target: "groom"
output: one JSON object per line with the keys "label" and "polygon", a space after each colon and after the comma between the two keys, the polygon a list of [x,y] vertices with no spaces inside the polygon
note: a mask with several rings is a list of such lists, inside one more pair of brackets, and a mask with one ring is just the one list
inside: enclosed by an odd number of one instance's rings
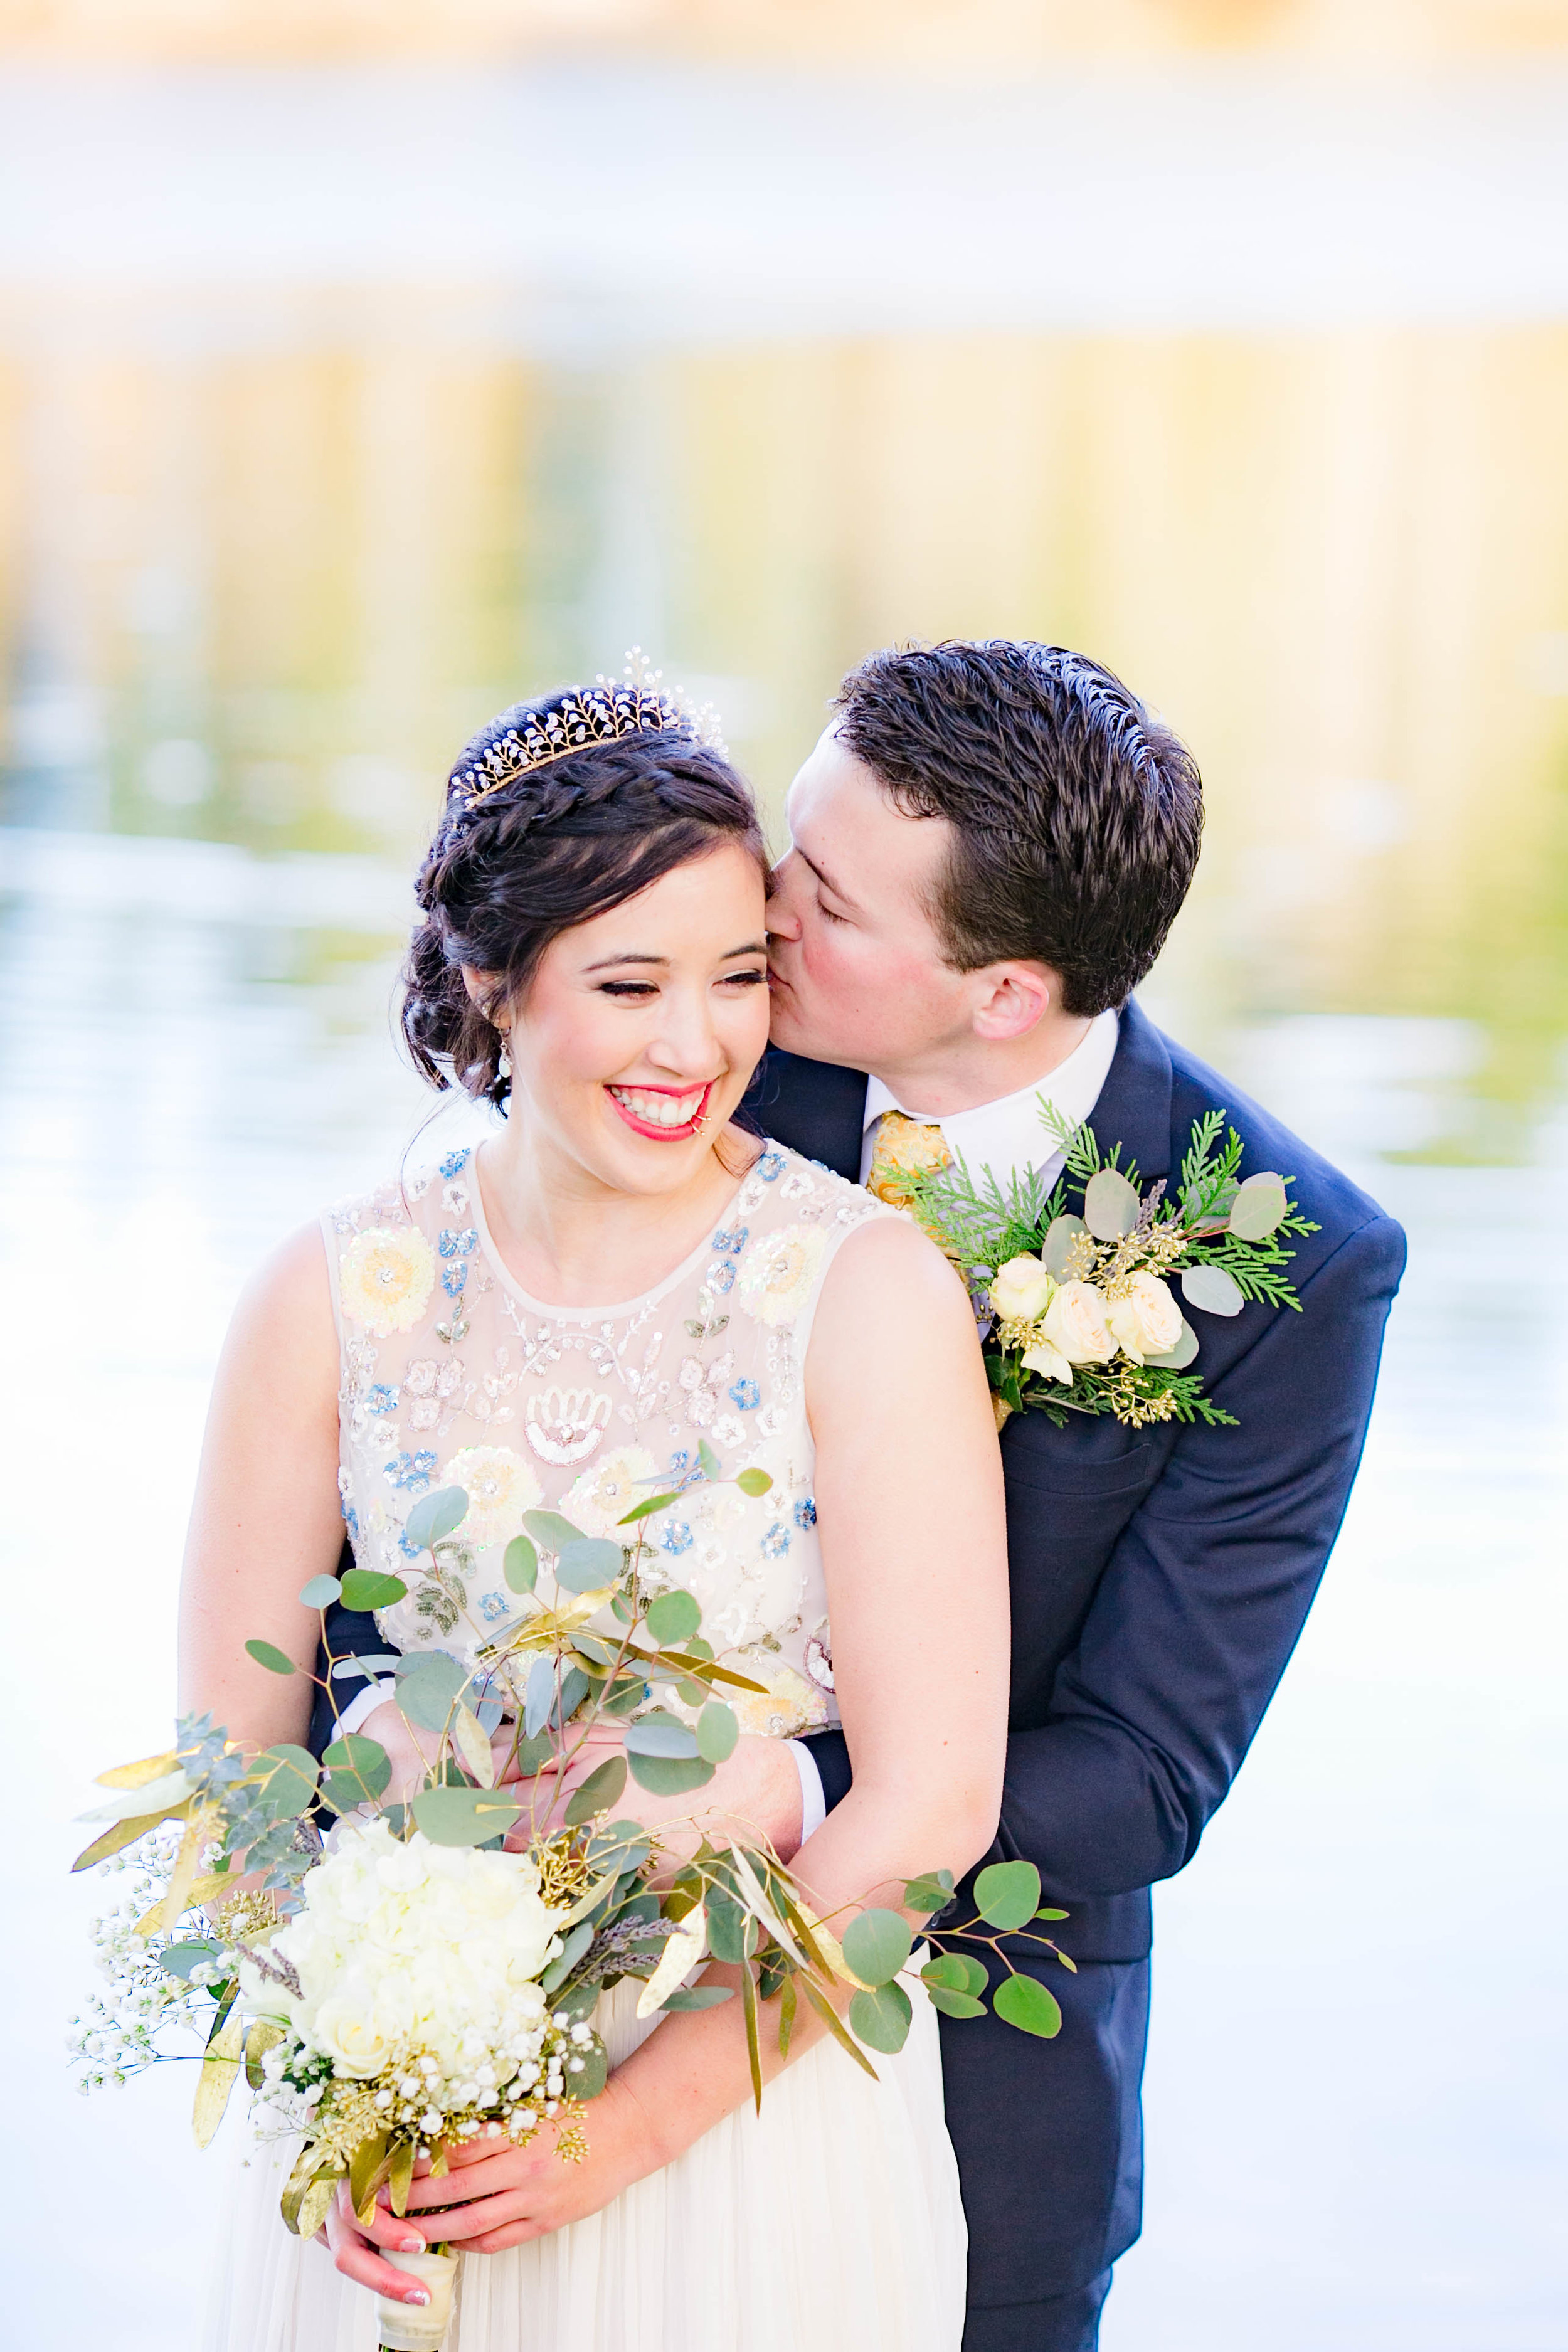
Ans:
{"label": "groom", "polygon": [[[1047,1969],[1065,2024],[1048,2044],[986,2018],[942,2023],[947,2108],[971,2236],[967,2352],[1092,2352],[1112,2264],[1139,2234],[1142,2178],[1140,2091],[1148,2017],[1152,1884],[1183,1869],[1236,1775],[1300,1631],[1342,1517],[1364,1437],[1386,1315],[1404,1265],[1401,1231],[1338,1172],[1147,1021],[1132,1000],[1185,896],[1198,853],[1202,796],[1190,755],[1109,671],[1062,648],[1003,641],[876,654],[844,682],[834,721],[796,778],[787,804],[792,841],[773,900],[773,1043],[749,1099],[758,1128],[894,1199],[904,1170],[961,1152],[973,1172],[1058,1166],[1036,1106],[1038,1093],[1135,1162],[1144,1183],[1174,1175],[1195,1118],[1222,1108],[1244,1138],[1243,1171],[1290,1175],[1301,1213],[1317,1223],[1289,1269],[1302,1309],[1202,1318],[1197,1372],[1238,1425],[1129,1429],[1113,1420],[1016,1413],[1002,1430],[1014,1612],[1011,1738],[996,1857],[1035,1861],[1078,1973]],[[742,1741],[722,1792],[790,1854],[851,1783],[842,1734],[801,1742]],[[342,1626],[332,1647],[380,1645]],[[1023,1944],[1016,1965],[1048,1973]]]}

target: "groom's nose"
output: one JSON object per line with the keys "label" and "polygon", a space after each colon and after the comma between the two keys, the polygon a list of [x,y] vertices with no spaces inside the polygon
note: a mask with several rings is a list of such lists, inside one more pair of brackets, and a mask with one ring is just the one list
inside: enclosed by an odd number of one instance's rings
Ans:
{"label": "groom's nose", "polygon": [[799,859],[792,849],[775,866],[766,908],[765,920],[769,935],[788,941],[797,940],[801,934],[801,919],[794,906],[794,885],[799,870]]}

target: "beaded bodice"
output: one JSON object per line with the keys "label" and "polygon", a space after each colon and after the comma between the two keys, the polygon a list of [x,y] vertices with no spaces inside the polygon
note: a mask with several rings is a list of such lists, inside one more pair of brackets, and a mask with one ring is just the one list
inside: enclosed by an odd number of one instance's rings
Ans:
{"label": "beaded bodice", "polygon": [[[340,1483],[345,1520],[358,1565],[406,1578],[417,1553],[404,1533],[410,1507],[434,1486],[461,1486],[470,1497],[467,1517],[443,1552],[440,1581],[425,1576],[377,1622],[397,1649],[438,1648],[468,1664],[521,1605],[504,1580],[504,1549],[531,1510],[556,1510],[588,1535],[626,1538],[618,1523],[634,1504],[660,1490],[679,1498],[647,1520],[642,1587],[692,1591],[718,1658],[766,1686],[768,1697],[732,1693],[743,1729],[788,1737],[837,1719],[803,1370],[816,1305],[837,1246],[862,1222],[896,1213],[835,1174],[769,1141],[700,1248],[638,1299],[597,1308],[553,1307],[527,1297],[501,1263],[487,1225],[470,1150],[337,1208],[324,1219],[341,1349]],[[760,1497],[700,1477],[698,1447],[705,1440],[728,1483],[748,1466],[765,1470],[773,1483]],[[546,1603],[555,1597],[546,1554],[537,1591]]]}

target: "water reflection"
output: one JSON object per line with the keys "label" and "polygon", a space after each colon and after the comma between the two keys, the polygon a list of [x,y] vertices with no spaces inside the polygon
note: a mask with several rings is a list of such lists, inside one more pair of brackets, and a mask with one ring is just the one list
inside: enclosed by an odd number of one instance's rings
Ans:
{"label": "water reflection", "polygon": [[1211,822],[1199,883],[1159,975],[1163,1003],[1215,1047],[1236,1020],[1307,1012],[1444,1023],[1413,1055],[1441,1068],[1442,1121],[1385,1148],[1487,1162],[1528,1158],[1561,1089],[1568,741],[1568,330],[1258,336],[881,338],[644,355],[605,373],[426,345],[413,299],[391,344],[173,359],[132,352],[10,362],[0,374],[0,472],[16,485],[0,525],[10,704],[4,805],[9,823],[215,838],[256,848],[412,855],[446,761],[475,721],[520,692],[601,667],[636,639],[721,700],[734,746],[774,806],[842,669],[869,646],[905,635],[1028,633],[1087,646],[1124,671],[1194,742],[1207,775]]}

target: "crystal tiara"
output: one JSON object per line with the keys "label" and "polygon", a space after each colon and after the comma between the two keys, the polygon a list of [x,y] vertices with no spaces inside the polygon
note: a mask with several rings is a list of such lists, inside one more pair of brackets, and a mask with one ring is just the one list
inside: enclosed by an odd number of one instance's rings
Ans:
{"label": "crystal tiara", "polygon": [[662,687],[662,673],[651,667],[638,646],[627,654],[625,677],[613,681],[600,673],[593,688],[570,690],[549,709],[533,714],[496,740],[473,765],[456,773],[452,782],[465,789],[465,805],[469,809],[520,777],[587,747],[641,732],[668,731],[703,742],[727,757],[717,712],[710,704],[695,705],[681,688]]}

